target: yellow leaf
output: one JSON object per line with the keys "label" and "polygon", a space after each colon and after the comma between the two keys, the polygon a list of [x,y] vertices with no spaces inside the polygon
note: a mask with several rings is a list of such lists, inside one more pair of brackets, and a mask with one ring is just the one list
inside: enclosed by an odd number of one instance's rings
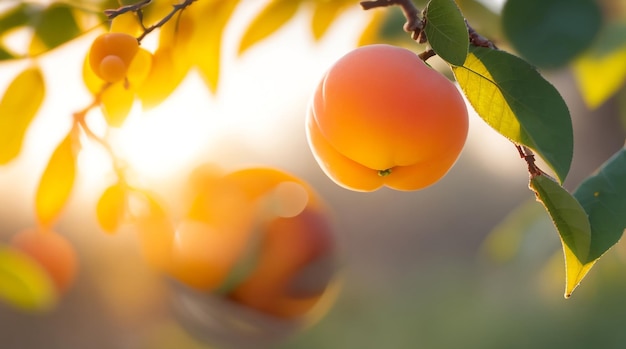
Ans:
{"label": "yellow leaf", "polygon": [[101,99],[101,109],[105,119],[106,119],[108,125],[112,127],[121,127],[126,119],[126,118],[131,110],[134,103],[135,93],[125,86],[125,81],[120,81],[109,86],[102,92]]}
{"label": "yellow leaf", "polygon": [[254,45],[273,34],[291,19],[297,12],[301,2],[297,0],[273,0],[268,6],[263,9],[255,19],[251,22],[243,36],[238,51],[240,55]]}
{"label": "yellow leaf", "polygon": [[105,83],[102,79],[99,78],[91,68],[89,61],[89,54],[87,54],[83,62],[82,73],[83,81],[88,91],[94,95],[99,93],[102,89]]}
{"label": "yellow leaf", "polygon": [[110,32],[115,32],[126,33],[131,35],[137,37],[143,32],[143,30],[140,24],[140,21],[135,12],[130,11],[124,14],[118,16],[114,18],[111,22]]}
{"label": "yellow leaf", "polygon": [[187,70],[178,70],[173,60],[173,53],[171,48],[164,47],[157,49],[152,58],[152,63],[150,72],[144,82],[136,90],[137,95],[141,101],[144,109],[153,108],[165,100],[179,85],[187,74]]}
{"label": "yellow leaf", "polygon": [[[193,64],[197,66],[207,86],[211,92],[216,93],[219,81],[222,39],[224,30],[234,10],[239,2],[239,0],[231,0],[227,1],[205,1],[197,3],[192,10],[197,27],[194,32],[191,43],[192,50],[189,53]],[[205,18],[211,18],[210,22]]]}
{"label": "yellow leaf", "polygon": [[573,252],[561,238],[563,249],[565,264],[566,273],[566,277],[565,298],[571,297],[572,293],[584,278],[597,261],[597,259],[583,264],[576,256]]}
{"label": "yellow leaf", "polygon": [[41,178],[36,192],[35,203],[35,210],[37,218],[41,225],[45,227],[50,227],[58,217],[69,198],[74,185],[76,172],[76,156],[73,132],[70,132],[57,147],[52,154]]}
{"label": "yellow leaf", "polygon": [[544,175],[531,177],[529,185],[530,189],[535,192],[537,200],[545,207],[551,218],[561,240],[565,263],[566,275],[565,297],[569,298],[574,290],[580,283],[597,260],[589,260],[589,255],[591,243],[591,227],[586,213],[578,201],[566,190],[550,178]]}
{"label": "yellow leaf", "polygon": [[478,114],[491,126],[507,137],[512,141],[519,144],[524,144],[522,137],[521,126],[491,74],[482,62],[473,53],[469,53],[463,66],[453,68],[455,77]]}
{"label": "yellow leaf", "polygon": [[57,300],[57,295],[52,281],[45,270],[32,258],[17,250],[0,245],[0,300],[5,302],[21,310],[30,311],[43,311],[50,310],[55,304]]}
{"label": "yellow leaf", "polygon": [[387,15],[388,15],[387,11],[372,11],[368,11],[373,13],[369,22],[366,26],[359,38],[357,44],[359,46],[363,46],[373,44],[380,43],[381,39],[380,40],[379,32],[381,28],[385,21]]}
{"label": "yellow leaf", "polygon": [[[172,53],[172,58],[178,70],[188,70],[192,63],[191,52],[196,49],[193,44],[193,38],[196,33],[197,21],[201,19],[197,17],[192,13],[192,9],[181,12],[175,17],[163,26],[159,34],[159,48],[168,48]],[[203,36],[207,35],[207,31],[200,34]]]}
{"label": "yellow leaf", "polygon": [[115,233],[123,222],[126,211],[126,191],[124,185],[117,183],[116,184],[109,186],[103,193],[97,203],[96,208],[96,215],[99,224],[104,231],[108,233]]}
{"label": "yellow leaf", "polygon": [[6,164],[19,155],[25,134],[31,122],[36,115],[43,101],[45,94],[45,85],[43,77],[38,67],[32,67],[23,71],[15,77],[8,87],[0,101],[0,165]]}
{"label": "yellow leaf", "polygon": [[135,90],[141,87],[148,77],[150,73],[152,66],[153,56],[151,52],[145,49],[140,47],[132,61],[128,69],[127,76],[128,83],[131,90]]}
{"label": "yellow leaf", "polygon": [[315,40],[320,40],[345,7],[346,3],[341,1],[317,1],[313,14],[311,25],[312,32]]}
{"label": "yellow leaf", "polygon": [[580,90],[583,99],[589,108],[594,109],[598,107],[617,92],[624,83],[626,79],[626,45],[624,47],[602,56],[597,56],[590,52],[584,54],[573,62],[573,73]]}

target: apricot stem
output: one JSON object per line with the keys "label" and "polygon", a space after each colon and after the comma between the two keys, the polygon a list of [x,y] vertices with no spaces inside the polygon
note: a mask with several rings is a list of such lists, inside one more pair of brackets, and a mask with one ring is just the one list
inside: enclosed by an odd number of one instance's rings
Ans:
{"label": "apricot stem", "polygon": [[383,177],[390,175],[392,173],[392,169],[390,168],[383,170],[379,170],[378,172],[378,176]]}

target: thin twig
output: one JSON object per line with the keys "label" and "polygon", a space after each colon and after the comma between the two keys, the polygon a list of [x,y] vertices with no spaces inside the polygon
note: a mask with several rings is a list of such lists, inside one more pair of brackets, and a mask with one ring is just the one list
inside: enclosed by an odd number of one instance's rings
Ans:
{"label": "thin twig", "polygon": [[158,22],[148,27],[144,27],[144,32],[137,38],[138,42],[142,41],[144,37],[154,30],[161,27],[166,23],[178,12],[183,10],[189,6],[197,0],[185,0],[181,3],[173,5],[173,9],[165,16]]}
{"label": "thin twig", "polygon": [[85,107],[81,110],[76,112],[73,114],[74,122],[74,127],[79,127],[89,139],[99,144],[106,152],[109,156],[112,162],[114,171],[120,183],[124,183],[125,181],[124,169],[110,144],[106,140],[95,133],[86,122],[86,116],[90,110],[94,109],[100,105],[102,96],[105,90],[109,88],[112,84],[105,84],[99,92],[95,94],[93,100]]}
{"label": "thin twig", "polygon": [[140,43],[149,34],[156,29],[161,27],[169,21],[177,13],[185,9],[198,0],[185,0],[180,3],[172,5],[172,10],[160,20],[156,23],[146,27],[143,21],[143,8],[150,4],[154,0],[142,0],[135,4],[123,6],[116,9],[108,9],[103,12],[110,20],[125,13],[131,12],[135,12],[137,15],[143,31],[141,35],[136,39]]}
{"label": "thin twig", "polygon": [[481,35],[473,29],[470,25],[467,20],[465,20],[466,28],[467,26],[469,36],[470,44],[479,47],[483,47],[493,49],[498,49],[494,43],[490,40]]}
{"label": "thin twig", "polygon": [[386,7],[396,5],[400,7],[407,21],[403,27],[404,31],[411,34],[412,39],[421,43],[425,43],[425,35],[423,35],[424,23],[420,16],[420,12],[414,4],[409,0],[370,0],[360,2],[361,7],[365,10],[381,7]]}
{"label": "thin twig", "polygon": [[153,1],[151,0],[142,0],[137,3],[129,5],[122,6],[116,9],[104,9],[104,13],[110,21],[111,20],[118,16],[128,12],[138,12],[148,5]]}

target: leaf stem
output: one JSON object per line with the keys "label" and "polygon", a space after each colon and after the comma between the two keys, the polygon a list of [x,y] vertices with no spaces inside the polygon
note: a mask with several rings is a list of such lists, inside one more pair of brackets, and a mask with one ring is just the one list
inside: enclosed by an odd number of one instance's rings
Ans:
{"label": "leaf stem", "polygon": [[528,167],[528,171],[532,179],[546,173],[538,167],[535,162],[535,158],[534,154],[531,149],[525,146],[516,144],[515,146],[518,151],[520,157],[526,161]]}
{"label": "leaf stem", "polygon": [[419,54],[418,56],[422,61],[426,61],[427,59],[436,55],[436,54],[433,49],[429,49]]}

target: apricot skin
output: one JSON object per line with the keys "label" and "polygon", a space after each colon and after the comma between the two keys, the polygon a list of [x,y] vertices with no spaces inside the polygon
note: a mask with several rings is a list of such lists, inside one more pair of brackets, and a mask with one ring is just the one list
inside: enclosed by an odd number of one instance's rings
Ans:
{"label": "apricot skin", "polygon": [[454,84],[438,72],[428,66],[414,53],[405,49],[383,44],[360,47],[345,55],[332,66],[318,85],[309,106],[306,123],[308,141],[315,157],[324,172],[336,183],[346,188],[358,191],[372,191],[384,186],[399,190],[416,190],[429,186],[444,176],[456,161],[464,145],[468,130],[468,116],[465,103]]}

